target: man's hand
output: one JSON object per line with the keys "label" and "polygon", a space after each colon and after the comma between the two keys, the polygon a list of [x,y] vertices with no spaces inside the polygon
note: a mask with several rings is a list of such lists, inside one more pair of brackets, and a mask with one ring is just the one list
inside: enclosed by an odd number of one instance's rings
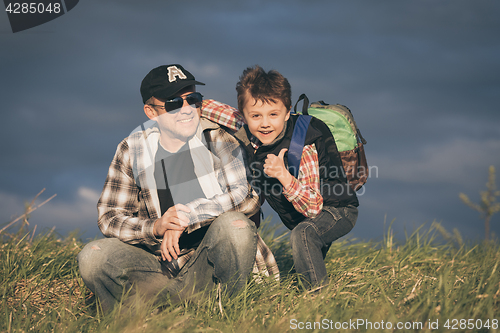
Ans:
{"label": "man's hand", "polygon": [[182,211],[188,213],[191,211],[187,206],[181,204],[177,204],[169,208],[155,223],[153,232],[156,237],[164,236],[165,233],[169,230],[174,230],[182,232],[187,226],[189,222],[188,217],[184,214],[177,212]]}
{"label": "man's hand", "polygon": [[173,259],[177,259],[180,253],[179,242],[180,237],[183,231],[175,230],[168,230],[163,234],[163,239],[161,245],[161,249],[162,259],[170,262]]}
{"label": "man's hand", "polygon": [[289,172],[285,166],[284,161],[284,156],[287,149],[283,148],[279,153],[279,155],[277,156],[273,154],[268,154],[264,162],[264,172],[270,177],[278,179],[282,185],[286,188],[291,183],[293,176]]}

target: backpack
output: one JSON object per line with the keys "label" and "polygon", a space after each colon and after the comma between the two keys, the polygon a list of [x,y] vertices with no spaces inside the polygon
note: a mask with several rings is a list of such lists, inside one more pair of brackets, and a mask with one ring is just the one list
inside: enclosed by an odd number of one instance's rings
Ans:
{"label": "backpack", "polygon": [[312,116],[321,120],[328,126],[334,138],[339,153],[341,158],[344,171],[346,178],[353,189],[357,191],[366,183],[368,176],[368,167],[364,149],[364,146],[367,142],[363,137],[355,122],[351,111],[345,106],[339,104],[333,105],[329,105],[322,101],[313,103],[308,107],[309,101],[306,95],[302,94],[299,98],[294,107],[294,113],[297,114],[297,104],[303,99],[303,105],[302,114],[298,118],[294,130],[288,152],[288,164],[293,175],[297,178],[306,134]]}

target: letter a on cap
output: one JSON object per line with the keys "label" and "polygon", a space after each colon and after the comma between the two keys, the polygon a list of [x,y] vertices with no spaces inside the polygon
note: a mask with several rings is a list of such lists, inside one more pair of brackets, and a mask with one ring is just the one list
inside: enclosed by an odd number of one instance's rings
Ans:
{"label": "letter a on cap", "polygon": [[167,68],[168,73],[167,74],[170,82],[176,81],[176,76],[177,76],[181,79],[187,79],[186,75],[179,69],[175,66],[171,66]]}

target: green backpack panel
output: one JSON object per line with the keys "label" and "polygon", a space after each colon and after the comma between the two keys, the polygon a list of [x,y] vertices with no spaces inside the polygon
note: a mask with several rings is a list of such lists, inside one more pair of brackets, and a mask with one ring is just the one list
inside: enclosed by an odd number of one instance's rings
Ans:
{"label": "green backpack panel", "polygon": [[310,115],[323,121],[328,127],[334,138],[339,154],[341,158],[344,171],[347,179],[353,188],[357,191],[366,183],[368,176],[368,167],[364,149],[366,142],[358,128],[351,112],[347,107],[339,104],[329,105],[322,101],[312,103],[309,107],[309,101],[306,95],[302,94],[295,105],[294,110],[296,114],[297,110],[297,103],[304,99],[302,115]]}
{"label": "green backpack panel", "polygon": [[312,103],[308,110],[308,114],[313,116],[323,121],[327,125],[334,136],[338,151],[340,152],[355,149],[357,145],[356,133],[352,125],[349,120],[353,117],[349,117],[350,113],[343,105],[322,105],[318,103]]}

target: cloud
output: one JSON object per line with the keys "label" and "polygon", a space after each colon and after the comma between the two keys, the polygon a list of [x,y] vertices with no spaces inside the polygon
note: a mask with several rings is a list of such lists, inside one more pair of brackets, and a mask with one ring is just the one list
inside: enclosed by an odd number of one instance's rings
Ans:
{"label": "cloud", "polygon": [[[37,232],[43,232],[55,227],[56,232],[62,236],[74,230],[81,230],[81,237],[93,237],[99,234],[97,223],[97,213],[96,206],[100,193],[93,189],[82,186],[76,189],[76,192],[69,198],[64,198],[57,196],[47,203],[30,214],[29,221],[31,230],[37,225]],[[25,209],[25,203],[29,202],[34,198],[28,198],[18,195],[4,192],[0,192],[0,211],[2,211],[2,219],[9,215],[10,221],[23,214]],[[44,193],[35,203],[35,207],[45,200],[49,198],[51,194]],[[13,226],[14,230],[21,222],[19,221]]]}
{"label": "cloud", "polygon": [[78,197],[82,199],[86,202],[89,203],[96,204],[100,196],[100,193],[93,189],[89,188],[81,186],[83,187],[78,188],[77,193]]}
{"label": "cloud", "polygon": [[405,183],[424,183],[440,185],[451,184],[459,184],[468,188],[476,188],[478,184],[485,182],[488,165],[500,166],[500,140],[495,139],[480,141],[466,140],[461,138],[446,142],[439,142],[433,145],[427,145],[411,151],[402,156],[389,152],[372,156],[368,164],[378,166],[379,177],[385,180],[393,180]]}
{"label": "cloud", "polygon": [[[22,213],[24,205],[39,188],[45,187],[58,194],[57,198],[32,215],[32,222],[71,230],[79,226],[97,233],[95,201],[117,144],[138,125],[145,121],[139,91],[140,81],[151,68],[167,63],[181,63],[206,85],[199,89],[205,96],[236,105],[235,84],[244,68],[256,64],[279,70],[291,81],[294,99],[306,92],[311,99],[344,104],[350,106],[367,142],[368,163],[379,167],[379,178],[369,182],[366,196],[362,198],[361,217],[382,220],[384,212],[414,220],[426,220],[444,216],[464,223],[454,207],[458,191],[483,189],[489,163],[498,166],[500,115],[498,111],[500,79],[499,2],[486,0],[365,1],[340,2],[291,0],[238,2],[193,0],[189,6],[182,2],[151,1],[146,4],[130,0],[95,1],[89,0],[57,20],[18,34],[10,34],[10,28],[0,35],[2,45],[0,87],[3,93],[0,114],[2,124],[0,154],[0,206],[5,218]],[[454,198],[441,205],[442,197]]]}
{"label": "cloud", "polygon": [[6,224],[12,221],[24,213],[25,209],[25,202],[28,202],[20,199],[19,196],[14,195],[3,192],[0,192],[0,210],[3,216],[0,218],[2,219],[1,223]]}

